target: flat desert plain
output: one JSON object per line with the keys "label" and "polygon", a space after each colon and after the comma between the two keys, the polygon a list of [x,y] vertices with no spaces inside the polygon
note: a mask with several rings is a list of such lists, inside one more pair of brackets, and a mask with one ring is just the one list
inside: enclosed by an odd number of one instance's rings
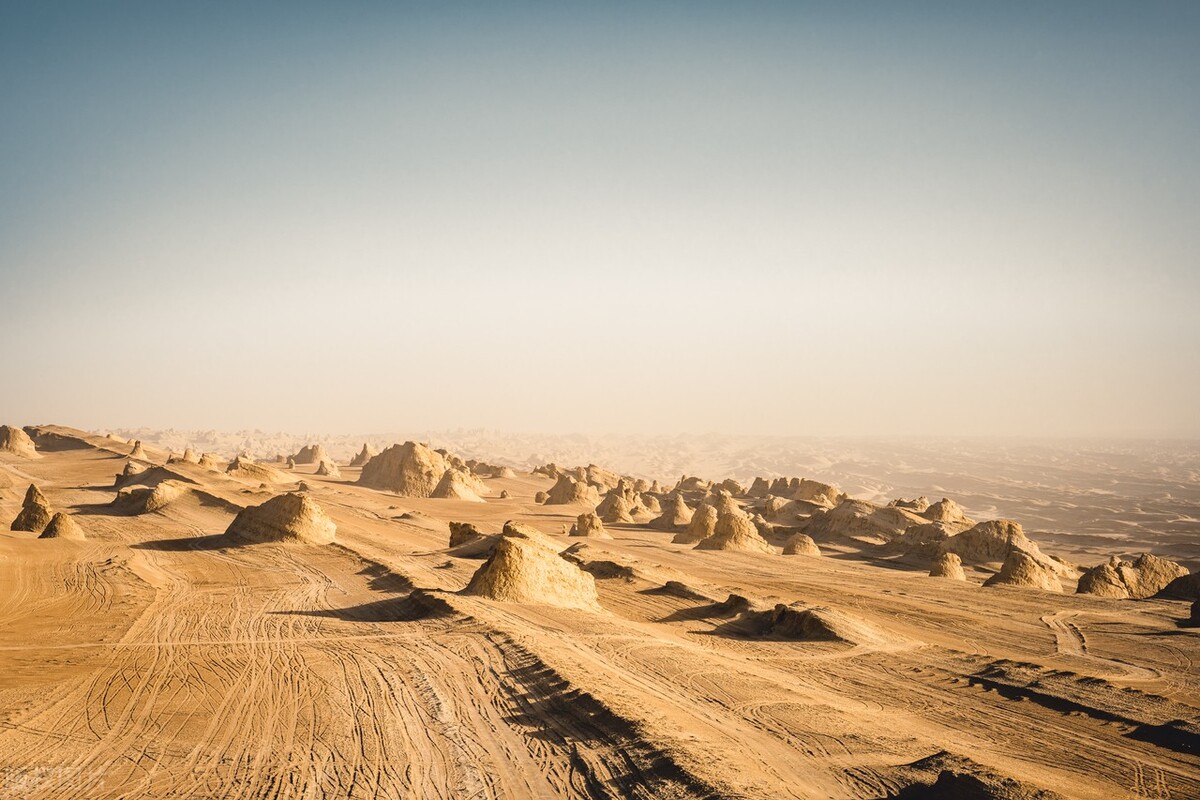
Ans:
{"label": "flat desert plain", "polygon": [[669,453],[622,461],[605,451],[554,465],[488,459],[479,436],[456,452],[407,443],[356,451],[329,445],[257,457],[43,425],[6,431],[0,481],[0,796],[26,798],[691,798],[1200,798],[1200,640],[1191,626],[1199,475],[1186,453],[1150,467],[1028,450],[1016,467],[990,455],[986,471],[968,449],[945,453],[935,475],[921,453],[892,451],[850,461],[812,451],[789,473],[752,446],[731,462],[728,447],[713,446],[711,474],[678,477]]}

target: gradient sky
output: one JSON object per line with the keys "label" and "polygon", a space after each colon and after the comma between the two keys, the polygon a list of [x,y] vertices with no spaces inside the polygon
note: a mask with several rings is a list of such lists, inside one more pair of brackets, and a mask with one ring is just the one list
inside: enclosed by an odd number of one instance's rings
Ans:
{"label": "gradient sky", "polygon": [[512,430],[820,434],[1200,436],[1200,3],[727,3],[534,4],[0,3],[0,416],[5,423],[349,431],[490,427]]}

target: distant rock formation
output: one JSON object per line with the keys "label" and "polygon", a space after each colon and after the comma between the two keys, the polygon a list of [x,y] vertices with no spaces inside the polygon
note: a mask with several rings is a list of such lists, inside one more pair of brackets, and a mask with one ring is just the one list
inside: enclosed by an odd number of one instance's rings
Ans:
{"label": "distant rock formation", "polygon": [[285,483],[293,480],[276,468],[254,462],[244,455],[239,455],[230,462],[225,471],[228,476],[253,482],[266,483]]}
{"label": "distant rock formation", "polygon": [[718,517],[717,509],[709,504],[701,504],[694,512],[692,517],[686,528],[675,535],[672,541],[679,544],[695,544],[706,539],[714,534]]}
{"label": "distant rock formation", "polygon": [[409,441],[402,444],[392,445],[373,458],[363,467],[358,483],[368,487],[390,491],[400,495],[412,497],[429,497],[441,481],[448,467],[446,460],[441,454],[420,443]]}
{"label": "distant rock formation", "polygon": [[453,548],[468,543],[478,541],[484,538],[484,534],[479,531],[473,523],[455,522],[449,522],[449,547]]}
{"label": "distant rock formation", "polygon": [[532,540],[510,536],[502,536],[485,562],[472,577],[463,593],[503,602],[544,605],[595,612],[601,610],[593,576],[559,556],[554,550]]}
{"label": "distant rock formation", "polygon": [[319,476],[327,477],[336,479],[341,477],[340,470],[334,462],[323,459],[319,461],[315,474]]}
{"label": "distant rock formation", "polygon": [[134,440],[131,452],[130,453],[128,458],[148,461],[149,459],[140,440]]}
{"label": "distant rock formation", "polygon": [[87,538],[80,526],[76,523],[72,517],[62,512],[57,512],[52,518],[39,537],[41,539],[60,538],[77,541],[83,541]]}
{"label": "distant rock formation", "polygon": [[328,544],[335,541],[336,525],[310,497],[297,493],[287,493],[273,498],[260,505],[246,508],[239,513],[227,529],[226,534],[261,543],[276,542],[291,542],[309,544]]}
{"label": "distant rock formation", "polygon": [[21,531],[41,533],[51,521],[53,514],[51,507],[47,499],[36,485],[30,484],[24,497],[21,510],[10,525],[11,531]]}
{"label": "distant rock formation", "polygon": [[943,499],[928,506],[921,514],[928,520],[966,529],[976,525],[975,521],[966,516],[962,508],[954,501],[948,498]]}
{"label": "distant rock formation", "polygon": [[674,531],[685,527],[691,522],[694,512],[679,493],[671,493],[666,499],[660,516],[650,521],[649,526],[657,530]]}
{"label": "distant rock formation", "polygon": [[560,474],[554,486],[549,490],[545,504],[550,505],[559,505],[579,503],[584,503],[594,507],[599,504],[600,498],[595,487],[565,474]]}
{"label": "distant rock formation", "polygon": [[33,440],[23,429],[7,425],[0,425],[0,452],[5,452],[26,458],[32,458],[39,457]]}
{"label": "distant rock formation", "polygon": [[1012,586],[1034,588],[1061,593],[1063,588],[1058,576],[1042,562],[1029,553],[1019,549],[1013,549],[1008,554],[999,572],[986,580],[983,586]]}
{"label": "distant rock formation", "polygon": [[585,512],[577,517],[576,523],[571,527],[569,535],[573,537],[585,537],[605,539],[613,538],[604,527],[602,520],[593,512]]}
{"label": "distant rock formation", "polygon": [[831,507],[836,506],[848,496],[837,490],[835,486],[808,479],[800,479],[798,488],[792,494],[792,499],[810,502]]}
{"label": "distant rock formation", "polygon": [[957,554],[950,552],[944,552],[934,560],[929,573],[931,577],[942,577],[962,581],[966,580],[961,558]]}
{"label": "distant rock formation", "polygon": [[364,443],[362,448],[357,455],[354,456],[350,462],[349,466],[354,467],[362,467],[378,454],[368,443]]}
{"label": "distant rock formation", "polygon": [[1115,555],[1107,562],[1087,570],[1079,579],[1077,593],[1091,594],[1105,597],[1143,599],[1156,595],[1176,579],[1188,575],[1190,571],[1176,563],[1144,552],[1134,562],[1124,561]]}
{"label": "distant rock formation", "polygon": [[821,552],[818,546],[811,537],[804,533],[800,532],[791,536],[786,542],[783,549],[783,555],[797,555],[820,556]]}
{"label": "distant rock formation", "polygon": [[447,499],[454,499],[481,503],[485,502],[474,489],[479,481],[467,472],[457,468],[451,468],[446,470],[430,495],[434,498]]}
{"label": "distant rock formation", "polygon": [[293,462],[299,465],[318,464],[324,461],[332,461],[325,449],[321,444],[310,444],[300,448],[292,457]]}
{"label": "distant rock formation", "polygon": [[775,553],[775,549],[761,537],[754,523],[746,513],[736,506],[718,511],[718,516],[713,534],[696,544],[695,550],[710,550]]}

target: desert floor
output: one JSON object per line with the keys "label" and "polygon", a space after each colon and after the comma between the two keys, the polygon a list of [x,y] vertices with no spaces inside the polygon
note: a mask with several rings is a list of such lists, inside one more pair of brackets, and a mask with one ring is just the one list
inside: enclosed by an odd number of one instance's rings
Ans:
{"label": "desert floor", "polygon": [[[817,557],[696,551],[642,525],[609,525],[614,540],[584,540],[574,555],[596,578],[602,613],[503,603],[459,594],[481,562],[447,553],[448,521],[466,521],[493,532],[511,518],[553,535],[565,547],[582,542],[562,535],[580,508],[537,505],[532,496],[554,482],[536,475],[489,480],[487,503],[400,497],[354,484],[359,470],[343,467],[340,480],[316,477],[310,465],[290,471],[338,524],[336,545],[245,544],[223,535],[237,511],[295,486],[262,487],[184,462],[170,465],[198,491],[157,513],[124,517],[109,507],[129,447],[100,436],[66,431],[35,460],[0,454],[0,513],[7,529],[29,481],[41,487],[55,509],[72,512],[88,541],[45,540],[5,529],[0,541],[0,798],[87,798],[887,797],[924,776],[911,764],[944,751],[1028,784],[1077,798],[1199,798],[1200,636],[1178,624],[1190,611],[1183,601],[1114,599],[980,586],[982,573],[964,584],[834,547]],[[886,634],[868,643],[785,641],[749,635],[722,601],[732,592],[762,603],[804,602],[842,610]],[[1051,554],[1074,554],[1036,534],[1037,523],[1026,526]],[[663,590],[667,580],[686,584],[694,595]],[[150,460],[165,464],[168,452],[148,446]]]}

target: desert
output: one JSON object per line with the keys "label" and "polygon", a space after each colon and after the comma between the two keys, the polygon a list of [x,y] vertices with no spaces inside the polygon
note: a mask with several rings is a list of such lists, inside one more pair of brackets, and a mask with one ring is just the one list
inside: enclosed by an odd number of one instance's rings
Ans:
{"label": "desert", "polygon": [[[331,454],[289,467],[229,451],[213,469],[184,454],[227,449],[212,437],[188,448],[171,432],[94,432],[46,424],[26,427],[0,455],[0,509],[13,528],[1,536],[3,719],[0,752],[9,782],[26,775],[27,797],[470,797],[1187,797],[1200,793],[1200,639],[1191,624],[1198,553],[1179,544],[1130,558],[1139,541],[1068,532],[1082,509],[1050,526],[1056,538],[989,515],[999,503],[881,500],[897,487],[880,474],[866,500],[813,476],[666,477],[597,467],[557,468],[404,440],[351,467],[365,448],[348,437],[313,446]],[[1010,494],[1007,484],[975,478],[976,492]],[[260,449],[288,452],[277,437],[264,436]],[[599,516],[603,504],[639,513]]]}

